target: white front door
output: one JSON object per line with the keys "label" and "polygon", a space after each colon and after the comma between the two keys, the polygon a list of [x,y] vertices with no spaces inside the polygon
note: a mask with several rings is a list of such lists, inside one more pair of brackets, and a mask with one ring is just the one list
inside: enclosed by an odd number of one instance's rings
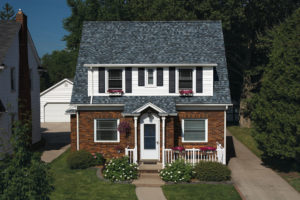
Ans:
{"label": "white front door", "polygon": [[160,145],[160,120],[158,116],[154,115],[148,116],[148,114],[144,114],[141,118],[141,125],[140,129],[141,131],[141,140],[140,145],[141,155],[141,160],[149,159],[154,160],[160,160],[160,153],[159,155],[160,148],[159,143]]}

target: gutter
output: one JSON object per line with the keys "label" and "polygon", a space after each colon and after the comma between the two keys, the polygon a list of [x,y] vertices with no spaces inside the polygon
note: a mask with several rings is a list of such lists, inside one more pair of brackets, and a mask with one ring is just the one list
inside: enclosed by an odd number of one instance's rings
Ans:
{"label": "gutter", "polygon": [[186,63],[181,64],[175,63],[159,63],[155,64],[85,64],[82,66],[87,67],[91,67],[89,68],[98,67],[171,67],[169,66],[176,67],[215,67],[219,64],[213,63],[196,63],[190,64]]}

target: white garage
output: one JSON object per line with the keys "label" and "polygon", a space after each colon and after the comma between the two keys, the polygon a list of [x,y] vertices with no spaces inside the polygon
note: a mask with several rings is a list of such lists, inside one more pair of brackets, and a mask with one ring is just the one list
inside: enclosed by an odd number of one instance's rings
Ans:
{"label": "white garage", "polygon": [[65,114],[65,112],[69,107],[69,103],[70,103],[73,85],[73,82],[68,79],[63,79],[63,80],[54,85],[41,93],[40,96],[40,106],[41,114],[40,118],[41,122],[70,122],[70,116]]}

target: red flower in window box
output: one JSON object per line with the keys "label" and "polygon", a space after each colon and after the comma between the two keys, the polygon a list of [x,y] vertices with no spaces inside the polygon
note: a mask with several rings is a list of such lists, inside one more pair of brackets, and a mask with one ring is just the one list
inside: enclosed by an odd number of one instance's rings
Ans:
{"label": "red flower in window box", "polygon": [[106,91],[110,94],[108,95],[115,96],[119,96],[123,95],[124,91],[123,93],[123,90],[119,89],[109,89]]}
{"label": "red flower in window box", "polygon": [[200,147],[201,152],[202,151],[204,151],[209,152],[207,151],[211,152],[217,150],[215,149],[217,148],[213,147],[207,146],[209,147]]}
{"label": "red flower in window box", "polygon": [[177,147],[173,147],[172,150],[176,152],[174,153],[180,153],[185,151],[185,148],[180,146],[175,146]]}
{"label": "red flower in window box", "polygon": [[180,90],[179,92],[181,96],[192,96],[193,95],[193,91],[191,90]]}

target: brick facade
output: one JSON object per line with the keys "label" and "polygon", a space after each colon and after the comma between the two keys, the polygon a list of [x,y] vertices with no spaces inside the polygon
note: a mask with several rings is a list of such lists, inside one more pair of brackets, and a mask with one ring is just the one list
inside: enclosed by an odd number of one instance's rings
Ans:
{"label": "brick facade", "polygon": [[[95,152],[100,152],[106,157],[110,158],[113,157],[119,157],[124,155],[124,151],[119,154],[115,148],[119,145],[123,149],[127,147],[133,149],[134,147],[134,117],[123,117],[120,111],[79,111],[79,149],[83,149],[92,153]],[[165,126],[165,148],[171,148],[175,146],[183,146],[186,148],[197,148],[205,146],[211,146],[216,147],[216,142],[218,142],[224,147],[224,111],[179,111],[178,116],[166,117]],[[94,142],[94,119],[120,119],[120,122],[127,121],[131,125],[130,134],[124,134],[120,133],[120,142],[112,142],[106,143]],[[183,143],[181,133],[182,132],[181,123],[182,119],[196,119],[194,118],[208,119],[208,142],[204,143]],[[77,129],[76,124],[76,115],[71,115],[71,147],[72,151],[75,151],[77,147],[77,142],[76,133]],[[140,123],[138,119],[137,129],[138,159],[140,158],[139,151],[140,153]],[[160,133],[160,154],[162,159],[162,135]],[[162,133],[162,123],[160,124],[160,132]]]}

